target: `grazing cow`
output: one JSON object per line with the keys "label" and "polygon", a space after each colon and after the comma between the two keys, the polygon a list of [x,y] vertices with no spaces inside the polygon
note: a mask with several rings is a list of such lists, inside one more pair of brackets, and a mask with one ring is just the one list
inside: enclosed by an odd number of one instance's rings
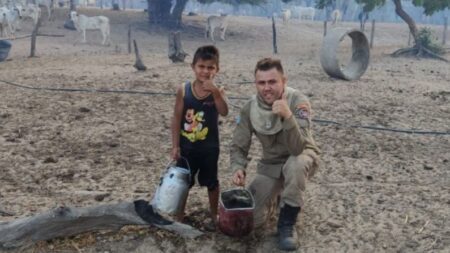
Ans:
{"label": "grazing cow", "polygon": [[331,16],[332,25],[336,25],[337,23],[341,21],[342,16],[341,12],[337,9],[336,9],[332,11]]}
{"label": "grazing cow", "polygon": [[223,15],[219,16],[208,16],[207,21],[205,33],[205,38],[206,38],[210,37],[212,41],[216,41],[214,39],[214,32],[216,28],[219,28],[221,32],[220,38],[225,41],[225,34],[228,24],[228,16],[226,15]]}
{"label": "grazing cow", "polygon": [[311,7],[297,7],[298,16],[300,20],[309,20],[313,21],[314,20],[315,12],[315,8]]}
{"label": "grazing cow", "polygon": [[289,20],[291,17],[291,11],[288,9],[284,9],[283,11],[282,9],[281,15],[283,22],[283,24],[287,25],[289,21]]}
{"label": "grazing cow", "polygon": [[76,29],[82,33],[83,37],[82,43],[86,43],[86,30],[100,30],[103,37],[102,45],[105,45],[106,42],[108,42],[108,46],[111,42],[110,37],[110,30],[109,19],[104,16],[98,16],[88,17],[84,15],[75,13],[77,11],[71,11],[70,16],[74,24]]}

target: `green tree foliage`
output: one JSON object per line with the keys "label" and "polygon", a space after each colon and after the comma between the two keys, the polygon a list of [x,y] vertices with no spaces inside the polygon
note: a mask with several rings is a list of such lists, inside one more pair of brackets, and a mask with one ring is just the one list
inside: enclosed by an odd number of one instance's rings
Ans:
{"label": "green tree foliage", "polygon": [[450,8],[450,0],[413,0],[413,4],[416,6],[422,6],[424,9],[424,14],[429,16],[438,11],[443,10],[446,8]]}
{"label": "green tree foliage", "polygon": [[[247,4],[254,5],[258,5],[262,4],[267,3],[267,0],[197,0],[197,2],[204,4],[210,4],[214,2],[219,2],[232,5],[240,5]],[[280,0],[285,3],[292,1],[293,0]]]}
{"label": "green tree foliage", "polygon": [[[450,8],[450,0],[412,0],[412,2],[414,6],[423,7],[424,9],[424,14],[429,16],[438,11],[443,10],[446,8]],[[364,10],[364,11],[368,12],[372,11],[375,7],[384,5],[386,1],[387,0],[355,0],[357,3],[362,5]],[[317,2],[328,1],[334,1],[332,0],[317,0]]]}
{"label": "green tree foliage", "polygon": [[[414,6],[419,6],[424,8],[424,14],[429,16],[438,11],[443,10],[446,8],[450,8],[450,0],[411,0]],[[363,6],[363,12],[370,12],[375,9],[375,7],[383,6],[387,0],[355,0],[355,2]],[[316,8],[321,9],[331,5],[338,0],[316,0]],[[208,0],[213,1],[215,0]]]}
{"label": "green tree foliage", "polygon": [[318,9],[323,9],[327,6],[329,6],[336,2],[336,0],[316,0],[316,5],[314,6]]}
{"label": "green tree foliage", "polygon": [[425,28],[421,28],[418,32],[418,39],[419,43],[430,50],[434,53],[440,55],[444,54],[445,51],[442,46],[438,44],[437,39],[437,38],[433,33],[431,29],[432,28],[423,27]]}
{"label": "green tree foliage", "polygon": [[374,8],[378,6],[382,6],[385,4],[385,0],[355,0],[356,2],[357,3],[363,6],[363,11],[366,12],[371,12]]}

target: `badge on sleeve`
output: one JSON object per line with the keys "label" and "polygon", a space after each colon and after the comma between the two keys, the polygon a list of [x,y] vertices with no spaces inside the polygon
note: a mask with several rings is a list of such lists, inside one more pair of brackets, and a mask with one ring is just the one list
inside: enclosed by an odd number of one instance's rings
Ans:
{"label": "badge on sleeve", "polygon": [[297,118],[302,119],[308,119],[310,116],[310,112],[309,107],[307,103],[301,103],[296,106],[295,115]]}

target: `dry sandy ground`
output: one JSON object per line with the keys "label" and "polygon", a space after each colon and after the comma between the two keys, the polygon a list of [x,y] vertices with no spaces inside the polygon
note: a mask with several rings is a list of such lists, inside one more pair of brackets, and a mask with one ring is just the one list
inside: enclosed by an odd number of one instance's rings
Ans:
{"label": "dry sandy ground", "polygon": [[[83,207],[145,198],[149,200],[169,159],[170,139],[169,123],[174,102],[174,96],[148,96],[127,94],[41,91],[20,88],[0,83],[0,208],[14,213],[15,217],[0,217],[0,222],[32,215],[60,205]],[[300,237],[300,252],[450,252],[450,135],[416,135],[330,125],[314,124],[315,137],[323,152],[324,166],[308,185],[305,207],[297,227]],[[278,25],[278,57],[284,62],[290,86],[300,89],[311,98],[315,119],[333,120],[350,125],[368,125],[380,127],[450,132],[450,66],[440,61],[392,58],[387,54],[407,44],[407,27],[403,24],[377,24],[376,37],[369,68],[359,81],[348,82],[329,78],[320,67],[319,55],[322,38],[322,22],[302,23],[294,21],[288,27]],[[76,32],[63,29],[62,24],[67,11],[58,10],[56,21],[44,23],[41,33],[64,34],[66,37],[38,37],[37,58],[29,58],[30,38],[14,40],[9,61],[0,63],[0,79],[34,87],[102,89],[119,89],[164,92],[174,92],[177,85],[193,77],[188,63],[172,64],[167,57],[167,30],[148,26],[144,12],[118,12],[94,10],[80,10],[88,14],[101,13],[111,18],[113,46],[101,46],[99,33],[89,32],[87,44],[73,44],[79,37]],[[271,222],[264,237],[256,240],[251,237],[240,239],[231,238],[219,233],[208,233],[199,240],[185,240],[167,232],[155,229],[127,227],[118,232],[92,233],[40,243],[23,251],[35,252],[278,252]],[[230,96],[250,96],[255,91],[252,85],[238,83],[253,80],[252,72],[257,59],[272,54],[270,19],[245,17],[231,17],[227,40],[216,44],[221,51],[221,71],[217,83],[225,86]],[[243,100],[233,99],[230,115],[221,119],[221,137],[220,178],[223,190],[231,188],[228,149],[236,116]],[[203,38],[203,17],[185,17],[186,28],[182,33],[183,48],[192,55],[197,47],[211,42]],[[193,187],[186,212],[191,216],[191,225],[203,230],[202,222],[208,215],[206,189]],[[127,54],[126,37],[128,25],[132,25],[132,36],[137,39],[144,62],[149,69],[138,73],[133,67],[134,55]],[[251,154],[253,168],[260,153],[260,145],[254,145]],[[30,33],[32,27],[28,21],[18,35]],[[357,27],[357,23],[344,23],[340,26]],[[348,47],[344,47],[343,54],[349,54]],[[435,27],[440,34],[443,27]],[[250,180],[254,172],[251,168]]]}

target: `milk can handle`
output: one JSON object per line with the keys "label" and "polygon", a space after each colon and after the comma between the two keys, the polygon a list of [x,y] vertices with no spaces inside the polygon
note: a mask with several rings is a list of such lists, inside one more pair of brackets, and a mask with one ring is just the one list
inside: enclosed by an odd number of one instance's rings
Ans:
{"label": "milk can handle", "polygon": [[[191,172],[190,166],[188,161],[185,157],[181,156],[179,157],[185,160],[183,161],[187,162],[186,163],[188,167],[189,171],[190,174]],[[173,159],[171,160],[170,160],[166,166],[167,169],[170,167],[168,166],[172,164],[177,161]]]}

